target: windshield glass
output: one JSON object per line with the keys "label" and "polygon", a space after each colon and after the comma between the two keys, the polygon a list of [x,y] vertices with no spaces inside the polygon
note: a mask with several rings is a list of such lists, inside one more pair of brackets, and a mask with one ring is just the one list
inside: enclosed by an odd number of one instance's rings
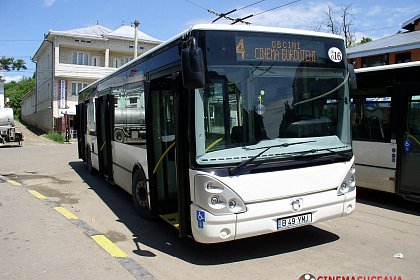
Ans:
{"label": "windshield glass", "polygon": [[[206,40],[206,87],[196,91],[195,99],[196,127],[196,161],[200,164],[219,164],[232,162],[241,162],[260,153],[257,149],[273,146],[258,158],[285,158],[293,156],[298,152],[313,151],[307,154],[329,154],[328,148],[340,151],[350,150],[349,103],[347,81],[347,74],[342,56],[338,62],[328,60],[328,51],[335,46],[342,48],[341,40],[323,39],[311,40],[311,38],[287,35],[286,39],[280,34],[253,37],[249,35],[227,33],[223,36],[207,33]],[[283,50],[287,50],[283,61],[281,54]],[[303,142],[298,145],[286,145],[297,142]],[[283,45],[281,41],[288,41],[287,45]],[[292,48],[300,48],[296,52]]]}

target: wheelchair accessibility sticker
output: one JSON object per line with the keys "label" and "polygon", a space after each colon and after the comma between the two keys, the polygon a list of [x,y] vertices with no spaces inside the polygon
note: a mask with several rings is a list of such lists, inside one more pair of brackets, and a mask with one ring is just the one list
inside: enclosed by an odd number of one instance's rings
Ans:
{"label": "wheelchair accessibility sticker", "polygon": [[201,210],[197,210],[196,215],[197,213],[197,216],[198,228],[204,228],[205,216],[205,212]]}

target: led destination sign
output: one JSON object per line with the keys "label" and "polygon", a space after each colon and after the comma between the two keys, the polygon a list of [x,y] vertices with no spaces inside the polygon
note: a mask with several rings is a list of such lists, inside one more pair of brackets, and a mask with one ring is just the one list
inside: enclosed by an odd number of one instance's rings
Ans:
{"label": "led destination sign", "polygon": [[290,38],[285,37],[281,38],[269,37],[258,37],[236,36],[236,52],[238,61],[250,61],[295,62],[319,62],[319,57],[325,57],[325,47],[323,43],[312,39],[313,41],[301,37],[297,38],[296,37]]}

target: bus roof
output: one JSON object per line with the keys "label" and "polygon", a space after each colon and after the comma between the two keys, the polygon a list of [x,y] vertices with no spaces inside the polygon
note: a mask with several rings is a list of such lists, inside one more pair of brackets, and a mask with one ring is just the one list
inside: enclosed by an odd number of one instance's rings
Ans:
{"label": "bus roof", "polygon": [[326,38],[332,38],[344,40],[343,38],[337,35],[328,33],[318,32],[305,30],[284,28],[264,26],[252,25],[238,25],[216,24],[195,24],[190,28],[184,31],[165,41],[161,44],[149,50],[143,54],[118,68],[110,74],[94,82],[87,87],[82,90],[82,91],[90,88],[96,85],[114,75],[122,70],[127,68],[131,65],[135,63],[143,58],[156,51],[165,47],[173,42],[195,30],[212,31],[238,31],[259,32],[274,33],[289,34],[309,36],[319,37]]}
{"label": "bus roof", "polygon": [[416,62],[412,62],[393,64],[389,65],[377,66],[362,68],[355,69],[355,72],[358,73],[364,73],[371,72],[388,70],[406,68],[411,67],[420,66],[420,61],[414,61]]}
{"label": "bus roof", "polygon": [[206,30],[211,31],[209,30],[228,31],[243,31],[258,32],[277,33],[290,34],[312,36],[321,37],[342,39],[343,38],[335,34],[303,30],[297,29],[283,28],[266,26],[250,25],[237,25],[215,24],[196,24],[191,27],[186,33],[193,30]]}

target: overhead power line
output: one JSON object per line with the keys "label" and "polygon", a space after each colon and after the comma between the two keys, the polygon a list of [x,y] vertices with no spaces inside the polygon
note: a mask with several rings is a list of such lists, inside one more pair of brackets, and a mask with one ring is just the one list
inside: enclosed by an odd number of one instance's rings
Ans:
{"label": "overhead power line", "polygon": [[276,7],[263,11],[256,14],[253,14],[252,17],[255,17],[268,12],[284,7],[301,1],[303,0],[294,0],[296,1],[289,2],[285,4],[280,5]]}
{"label": "overhead power line", "polygon": [[195,3],[189,0],[185,0],[185,1],[202,9],[206,10],[206,11],[219,17],[219,19],[222,18],[224,18],[231,21],[236,23],[237,22],[241,22],[246,24],[250,24],[249,22],[245,22],[240,19],[229,17],[228,14],[235,12],[233,11],[229,12],[224,14],[223,13],[219,13],[210,9],[206,8]]}
{"label": "overhead power line", "polygon": [[376,28],[372,29],[360,30],[356,30],[356,32],[364,32],[373,31],[387,29],[396,28],[401,26],[390,26],[388,27]]}
{"label": "overhead power line", "polygon": [[40,42],[44,40],[41,40],[37,39],[39,40],[27,39],[0,39],[0,42],[26,42],[26,41],[29,42]]}
{"label": "overhead power line", "polygon": [[[267,1],[265,0],[262,0],[255,2],[251,4],[247,5],[246,6],[234,9],[226,13],[222,13],[221,16],[220,16],[214,20],[213,20],[212,24],[213,23],[222,18],[234,12],[241,11],[239,10],[245,9],[249,7],[253,6],[262,2]],[[242,20],[245,18],[240,19]]]}
{"label": "overhead power line", "polygon": [[303,0],[297,0],[289,2],[261,12],[255,14],[251,14],[247,16],[240,18],[234,18],[230,16],[229,15],[240,10],[253,6],[262,2],[267,1],[265,0],[260,0],[248,5],[238,8],[237,8],[225,13],[219,13],[212,10],[199,5],[189,0],[184,0],[187,2],[200,8],[205,10],[210,13],[215,15],[218,17],[211,23],[213,23],[222,18],[232,21],[231,25],[232,24],[235,24],[239,22],[247,24],[252,24],[249,22],[247,22],[243,20],[258,16],[265,13],[293,4],[301,1]]}

